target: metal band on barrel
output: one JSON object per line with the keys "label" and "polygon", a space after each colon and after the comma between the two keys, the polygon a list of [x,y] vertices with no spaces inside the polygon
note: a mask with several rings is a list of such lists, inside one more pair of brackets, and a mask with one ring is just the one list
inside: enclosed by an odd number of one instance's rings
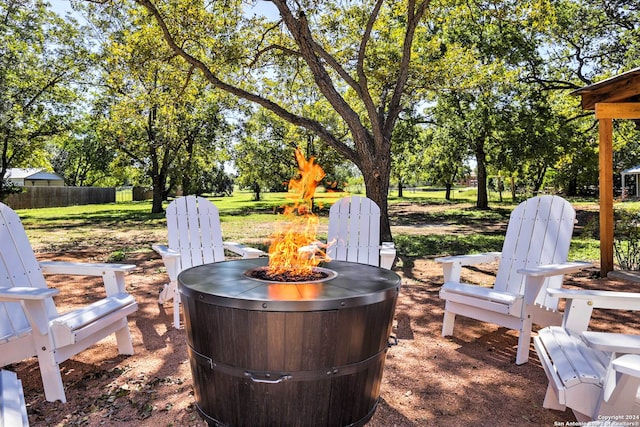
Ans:
{"label": "metal band on barrel", "polygon": [[212,370],[227,375],[236,377],[247,378],[254,382],[272,384],[284,382],[301,381],[311,381],[337,377],[354,374],[362,371],[367,367],[378,362],[384,358],[387,352],[388,346],[384,346],[382,350],[366,359],[350,364],[310,371],[269,371],[253,370],[217,362],[193,349],[189,344],[188,349],[191,358],[196,360],[198,364],[209,367]]}

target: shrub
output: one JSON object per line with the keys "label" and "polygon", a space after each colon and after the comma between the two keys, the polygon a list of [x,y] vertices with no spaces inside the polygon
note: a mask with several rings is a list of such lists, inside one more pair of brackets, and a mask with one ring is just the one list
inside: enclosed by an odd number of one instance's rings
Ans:
{"label": "shrub", "polygon": [[637,209],[625,209],[621,208],[614,211],[614,253],[619,266],[624,270],[640,270],[640,211]]}

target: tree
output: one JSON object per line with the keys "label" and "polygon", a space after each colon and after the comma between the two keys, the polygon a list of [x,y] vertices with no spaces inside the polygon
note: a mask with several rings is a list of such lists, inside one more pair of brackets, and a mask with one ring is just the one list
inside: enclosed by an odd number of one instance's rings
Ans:
{"label": "tree", "polygon": [[477,165],[478,193],[476,208],[488,209],[488,196],[487,191],[488,175],[492,170],[497,174],[502,167],[530,161],[533,156],[525,156],[526,152],[520,149],[533,141],[537,148],[544,138],[522,140],[521,135],[531,136],[523,132],[518,135],[510,131],[518,117],[530,120],[526,126],[539,133],[540,127],[533,128],[531,107],[539,104],[522,97],[523,92],[519,86],[528,65],[532,62],[540,62],[540,36],[553,16],[550,3],[545,0],[533,0],[524,2],[489,1],[485,2],[444,2],[438,13],[445,53],[440,66],[449,70],[448,78],[442,82],[442,88],[437,98],[437,109],[449,111],[450,115],[439,115],[439,121],[436,126],[446,128],[459,139],[456,144],[463,142],[467,151],[473,155]]}
{"label": "tree", "polygon": [[234,163],[238,173],[237,183],[243,188],[249,188],[253,193],[253,200],[257,201],[261,200],[262,191],[269,190],[285,191],[288,180],[292,178],[296,169],[294,153],[297,145],[285,142],[286,125],[264,110],[259,110],[247,120],[244,127],[245,131],[240,141],[234,148]]}
{"label": "tree", "polygon": [[439,184],[445,186],[445,200],[451,200],[451,192],[454,185],[470,173],[470,167],[467,162],[470,156],[466,145],[463,139],[459,137],[459,130],[455,126],[449,127],[452,123],[443,120],[440,122],[444,125],[434,129],[430,137],[431,142],[427,146],[424,154],[428,179],[435,184]]}
{"label": "tree", "polygon": [[[391,162],[391,137],[397,118],[408,99],[406,92],[412,68],[416,32],[429,4],[428,0],[393,3],[380,0],[373,2],[288,2],[284,0],[272,0],[281,17],[279,22],[268,22],[264,17],[242,14],[242,2],[213,2],[205,7],[199,2],[189,0],[175,1],[135,0],[153,15],[171,49],[191,65],[199,69],[212,86],[259,105],[291,123],[315,133],[322,141],[358,167],[363,175],[368,196],[381,207],[381,240],[392,239],[387,211],[387,199]],[[300,86],[313,89],[324,107],[332,110],[341,120],[340,126],[335,128],[314,118],[309,109],[294,109],[288,98]],[[230,60],[242,67],[237,73],[228,74]]]}
{"label": "tree", "polygon": [[108,145],[103,143],[101,135],[97,131],[99,124],[94,116],[87,115],[78,123],[73,125],[71,130],[52,140],[56,143],[51,145],[50,151],[54,154],[51,161],[54,171],[64,177],[66,185],[75,186],[94,186],[107,180],[110,173],[110,166],[115,157],[115,152]]}
{"label": "tree", "polygon": [[537,84],[544,90],[573,90],[593,83],[597,80],[640,65],[640,7],[637,1],[616,0],[604,2],[597,0],[563,0],[555,2],[553,10],[550,14],[555,19],[550,19],[546,31],[542,32],[540,42],[545,48],[545,55],[531,59],[528,65],[528,81]]}
{"label": "tree", "polygon": [[76,23],[66,21],[47,9],[47,3],[40,0],[8,0],[0,3],[0,13],[3,18],[0,24],[0,199],[5,193],[5,183],[3,179],[8,168],[48,166],[45,151],[46,141],[52,136],[57,135],[67,129],[73,116],[72,106],[77,97],[76,89],[81,71],[85,68],[87,51],[80,43],[81,34]]}
{"label": "tree", "polygon": [[224,171],[224,167],[210,164],[205,168],[199,169],[194,177],[190,194],[201,195],[205,193],[213,193],[216,197],[227,196],[231,196],[234,189],[234,180],[232,176]]}
{"label": "tree", "polygon": [[[597,128],[592,112],[583,112],[579,105],[579,98],[568,96],[569,92],[623,71],[640,66],[640,6],[636,0],[631,2],[620,0],[604,2],[596,0],[565,0],[554,3],[553,19],[540,41],[545,47],[545,55],[528,64],[526,78],[529,83],[551,94],[553,109],[560,119],[565,138],[569,142],[561,154],[561,159],[552,178],[568,195],[592,193],[598,183],[598,145]],[[633,138],[623,138],[617,142],[613,153],[625,151],[626,141],[633,141]],[[630,155],[631,165],[614,160],[614,171],[619,172],[626,167],[635,165]],[[613,179],[619,179],[617,173]]]}
{"label": "tree", "polygon": [[209,91],[204,84],[199,91],[185,107],[178,112],[179,136],[183,142],[180,154],[175,159],[172,165],[170,174],[171,182],[170,189],[180,186],[184,194],[201,194],[212,190],[219,184],[223,188],[228,188],[229,183],[228,178],[224,171],[224,163],[231,160],[231,151],[232,141],[234,137],[235,127],[225,119],[226,115],[232,116],[237,115],[233,108],[233,101],[220,96],[220,91]]}
{"label": "tree", "polygon": [[[185,193],[198,192],[198,172],[211,163],[215,152],[214,148],[224,142],[217,139],[217,131],[224,121],[218,101],[207,88],[207,83],[188,65],[169,50],[148,18],[132,12],[129,16],[101,25],[112,24],[109,42],[103,46],[104,81],[108,91],[103,102],[108,105],[107,114],[102,121],[101,131],[108,137],[111,145],[134,161],[150,182],[153,190],[152,213],[163,212],[162,204],[169,192],[169,178],[174,177],[173,186],[182,185]],[[207,162],[200,161],[203,155]]]}
{"label": "tree", "polygon": [[412,114],[407,114],[408,117],[400,119],[394,130],[392,141],[392,176],[398,184],[398,197],[403,197],[403,189],[406,184],[411,182],[415,183],[426,178],[429,174],[429,169],[424,167],[424,154],[428,144],[427,135],[419,119]]}

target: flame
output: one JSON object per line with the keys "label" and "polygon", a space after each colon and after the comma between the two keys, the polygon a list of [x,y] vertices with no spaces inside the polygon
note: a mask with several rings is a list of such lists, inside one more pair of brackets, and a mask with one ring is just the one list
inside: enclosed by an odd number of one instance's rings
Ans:
{"label": "flame", "polygon": [[269,248],[269,257],[268,274],[273,275],[288,275],[294,282],[296,277],[309,275],[318,264],[327,259],[323,251],[319,247],[316,237],[319,219],[312,211],[312,200],[317,187],[325,175],[321,167],[315,163],[315,159],[312,157],[306,160],[300,149],[296,149],[295,156],[298,164],[299,178],[290,180],[288,184],[290,192],[288,198],[293,200],[293,204],[284,207],[285,222],[280,223],[273,235],[271,236],[272,242]]}

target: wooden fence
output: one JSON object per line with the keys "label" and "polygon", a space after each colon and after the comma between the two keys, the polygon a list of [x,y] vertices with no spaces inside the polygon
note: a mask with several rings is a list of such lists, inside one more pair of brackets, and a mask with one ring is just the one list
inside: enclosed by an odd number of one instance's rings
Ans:
{"label": "wooden fence", "polygon": [[13,209],[20,209],[54,207],[92,204],[111,203],[115,203],[116,199],[116,188],[84,187],[35,187],[26,187],[22,193],[14,194],[9,195],[4,202]]}
{"label": "wooden fence", "polygon": [[140,201],[149,200],[153,199],[153,191],[147,188],[143,187],[137,187],[137,186],[132,188],[132,200],[135,201]]}

